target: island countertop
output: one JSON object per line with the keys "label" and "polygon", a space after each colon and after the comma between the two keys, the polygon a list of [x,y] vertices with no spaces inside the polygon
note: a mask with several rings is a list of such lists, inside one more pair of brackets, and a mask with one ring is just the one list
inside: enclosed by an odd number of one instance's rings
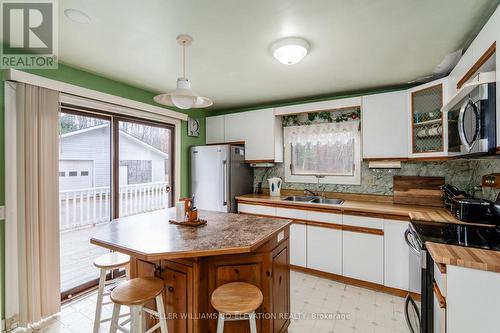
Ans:
{"label": "island countertop", "polygon": [[208,221],[206,225],[199,227],[182,226],[169,223],[169,220],[175,218],[175,208],[170,208],[117,219],[110,223],[91,238],[91,243],[103,247],[130,255],[139,259],[154,261],[152,260],[187,258],[252,252],[288,226],[292,220],[278,218],[260,217],[236,214],[204,211],[199,211],[200,217]]}

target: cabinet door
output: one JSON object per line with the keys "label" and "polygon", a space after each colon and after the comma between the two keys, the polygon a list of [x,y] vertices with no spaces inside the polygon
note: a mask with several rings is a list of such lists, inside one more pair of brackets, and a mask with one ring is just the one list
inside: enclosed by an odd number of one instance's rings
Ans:
{"label": "cabinet door", "polygon": [[215,116],[211,117],[206,117],[206,144],[223,143],[225,142],[225,136],[224,116]]}
{"label": "cabinet door", "polygon": [[404,239],[404,234],[409,224],[409,222],[384,220],[384,285],[390,287],[404,290],[408,290],[409,286],[409,248]]}
{"label": "cabinet door", "polygon": [[297,266],[306,267],[307,240],[306,225],[294,223],[290,227],[290,264]]}
{"label": "cabinet door", "polygon": [[251,161],[267,160],[271,161],[275,161],[275,122],[274,109],[261,110],[248,112],[245,126],[247,126],[246,151],[245,159]]}
{"label": "cabinet door", "polygon": [[275,136],[277,128],[277,119],[274,115],[274,109],[266,109],[225,115],[225,142],[245,141],[245,159],[249,161],[275,161],[275,151],[276,145]]}
{"label": "cabinet door", "polygon": [[344,231],[342,233],[342,242],[343,246],[342,251],[343,256],[342,260],[343,264],[343,275],[352,278],[376,283],[383,284],[383,236],[365,233]]}
{"label": "cabinet door", "polygon": [[406,158],[408,155],[408,147],[407,143],[408,131],[406,91],[394,92],[374,95],[370,95],[363,97],[362,117],[363,133],[363,158]]}
{"label": "cabinet door", "polygon": [[307,225],[307,267],[313,269],[334,274],[341,275],[342,273],[342,230],[337,229],[313,226]]}
{"label": "cabinet door", "polygon": [[439,288],[434,287],[433,300],[433,321],[434,333],[446,333],[446,305],[439,301],[444,299],[440,292]]}
{"label": "cabinet door", "polygon": [[178,318],[167,320],[168,328],[169,332],[188,332],[188,320],[180,318],[181,315],[188,313],[188,300],[190,299],[188,283],[189,285],[188,277],[188,273],[183,271],[168,267],[163,266],[162,278],[165,282],[165,289],[163,294],[165,305],[165,312],[168,314],[179,314]]}
{"label": "cabinet door", "polygon": [[265,216],[276,216],[276,207],[266,206],[253,205],[251,204],[238,203],[238,212]]}
{"label": "cabinet door", "polygon": [[279,333],[285,331],[285,324],[288,322],[287,317],[279,314],[286,314],[290,313],[290,301],[289,294],[290,286],[289,275],[288,248],[286,247],[276,254],[273,253],[272,270],[272,285],[273,283],[272,295],[273,313],[278,315],[273,321],[273,333]]}

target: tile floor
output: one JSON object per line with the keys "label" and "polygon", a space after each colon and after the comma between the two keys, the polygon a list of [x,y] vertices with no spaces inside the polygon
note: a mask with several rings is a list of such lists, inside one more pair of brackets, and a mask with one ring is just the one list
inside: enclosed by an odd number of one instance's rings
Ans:
{"label": "tile floor", "polygon": [[[291,271],[291,304],[292,322],[289,328],[289,333],[348,333],[352,332],[361,333],[393,333],[408,332],[403,311],[404,299],[375,291],[343,284],[298,272]],[[82,332],[92,332],[96,294],[94,293],[84,298],[74,301],[64,306],[59,316],[51,321],[49,325],[38,331],[43,333]],[[103,311],[104,316],[111,316],[111,305],[106,305]],[[109,322],[101,325],[101,332],[109,332]]]}

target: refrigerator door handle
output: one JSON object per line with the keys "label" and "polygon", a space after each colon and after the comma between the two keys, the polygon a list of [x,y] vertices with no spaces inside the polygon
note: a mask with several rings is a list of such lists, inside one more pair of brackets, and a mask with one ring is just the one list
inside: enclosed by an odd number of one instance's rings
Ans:
{"label": "refrigerator door handle", "polygon": [[223,206],[227,206],[227,190],[228,192],[227,185],[227,160],[223,160],[222,162],[223,166],[222,170],[223,186]]}

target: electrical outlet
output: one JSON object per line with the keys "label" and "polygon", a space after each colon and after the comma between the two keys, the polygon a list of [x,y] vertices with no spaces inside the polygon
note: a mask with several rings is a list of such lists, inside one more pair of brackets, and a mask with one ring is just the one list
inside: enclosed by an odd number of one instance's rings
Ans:
{"label": "electrical outlet", "polygon": [[494,173],[492,174],[484,175],[482,178],[482,185],[483,187],[500,188],[500,173]]}
{"label": "electrical outlet", "polygon": [[5,218],[5,206],[0,206],[0,220],[4,220]]}
{"label": "electrical outlet", "polygon": [[368,185],[372,186],[375,185],[376,181],[376,177],[374,175],[370,175],[368,178]]}

